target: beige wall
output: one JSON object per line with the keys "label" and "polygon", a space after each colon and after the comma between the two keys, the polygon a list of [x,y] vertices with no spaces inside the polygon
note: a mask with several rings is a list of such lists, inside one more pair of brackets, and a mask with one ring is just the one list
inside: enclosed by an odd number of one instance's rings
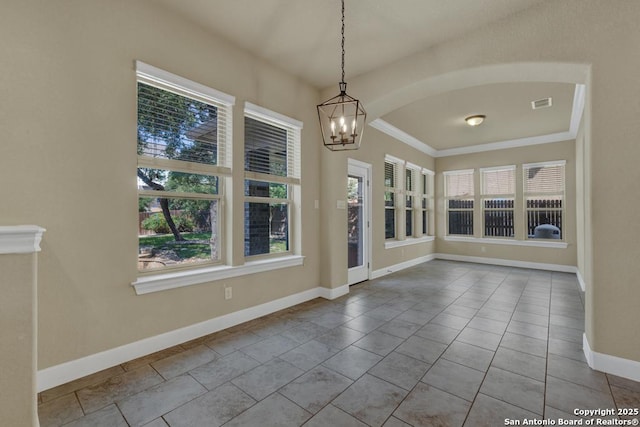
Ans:
{"label": "beige wall", "polygon": [[637,142],[640,124],[635,118],[640,112],[637,94],[640,90],[637,72],[640,67],[640,57],[634,53],[640,43],[640,27],[637,23],[640,12],[640,2],[629,0],[606,2],[595,0],[567,0],[545,2],[460,38],[444,43],[349,81],[350,91],[362,98],[372,119],[429,94],[480,84],[504,81],[541,81],[587,83],[584,141],[585,207],[585,266],[592,269],[586,295],[586,331],[592,350],[640,362],[640,319],[637,308],[640,304],[640,289],[637,285],[640,274],[640,246],[637,242],[640,230],[636,212],[640,209],[640,200],[629,195],[637,193],[635,186],[640,180],[640,169],[636,164],[640,154],[640,146]]}
{"label": "beige wall", "polygon": [[[436,158],[437,242],[438,253],[501,259],[570,266],[576,266],[576,183],[575,140],[563,142],[455,156]],[[476,194],[480,193],[478,168],[511,165],[516,165],[516,188],[522,189],[522,164],[556,160],[566,160],[565,177],[566,185],[565,202],[564,241],[568,244],[568,248],[549,248],[492,244],[481,242],[476,243],[445,241],[446,229],[446,214],[444,200],[444,185],[443,172],[452,170],[475,169],[475,180]],[[517,192],[515,203],[515,231],[524,237],[526,227],[523,212],[522,190]],[[476,208],[474,216],[474,237],[482,238],[482,211]]]}
{"label": "beige wall", "polygon": [[[2,61],[0,124],[2,131],[0,181],[0,216],[5,224],[37,223],[48,229],[40,261],[39,370],[311,288],[319,286],[319,211],[314,209],[314,200],[319,198],[319,136],[315,106],[319,101],[318,91],[205,31],[162,10],[156,3],[144,1],[14,1],[4,1],[0,22],[0,57]],[[236,96],[234,136],[234,178],[241,183],[243,164],[243,102],[248,101],[303,121],[302,144],[302,214],[304,266],[139,296],[130,285],[137,277],[136,162],[136,92],[135,59]],[[226,219],[233,232],[233,263],[242,263],[242,184],[233,187],[235,217]],[[233,300],[223,300],[223,284],[233,286]]]}
{"label": "beige wall", "polygon": [[38,426],[35,370],[36,366],[36,254],[0,254],[0,288],[3,293],[0,303],[0,341],[2,345],[0,351],[0,410],[3,425],[12,426]]}

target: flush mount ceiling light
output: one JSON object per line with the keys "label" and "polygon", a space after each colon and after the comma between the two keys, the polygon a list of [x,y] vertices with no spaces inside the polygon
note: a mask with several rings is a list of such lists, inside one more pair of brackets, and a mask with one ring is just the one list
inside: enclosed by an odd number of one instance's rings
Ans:
{"label": "flush mount ceiling light", "polygon": [[483,123],[483,122],[486,117],[485,115],[471,115],[473,116],[466,117],[465,120],[468,125],[473,126],[473,127],[478,126]]}
{"label": "flush mount ceiling light", "polygon": [[345,27],[344,19],[345,13],[344,0],[342,0],[342,59],[341,64],[342,74],[342,78],[339,84],[340,93],[334,97],[317,106],[318,113],[324,146],[333,151],[355,150],[360,147],[366,117],[366,113],[360,101],[346,94],[345,69],[345,48],[344,50],[345,39],[344,35]]}

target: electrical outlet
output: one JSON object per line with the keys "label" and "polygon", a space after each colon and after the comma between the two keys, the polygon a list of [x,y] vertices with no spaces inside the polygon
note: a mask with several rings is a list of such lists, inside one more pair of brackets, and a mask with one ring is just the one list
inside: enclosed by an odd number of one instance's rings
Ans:
{"label": "electrical outlet", "polygon": [[481,252],[484,253],[486,252],[486,247],[484,246],[481,247]]}
{"label": "electrical outlet", "polygon": [[225,300],[229,300],[232,299],[232,287],[225,287]]}

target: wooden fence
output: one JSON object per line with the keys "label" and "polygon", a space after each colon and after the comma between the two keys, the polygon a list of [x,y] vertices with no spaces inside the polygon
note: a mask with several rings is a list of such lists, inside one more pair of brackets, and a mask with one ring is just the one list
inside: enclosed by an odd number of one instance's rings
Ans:
{"label": "wooden fence", "polygon": [[[484,237],[511,237],[515,236],[514,221],[514,200],[484,200]],[[559,228],[562,237],[563,220],[562,215],[562,200],[536,199],[538,200],[527,200],[526,204],[527,230],[527,235],[533,238],[535,229],[538,225],[549,224]],[[448,235],[473,235],[473,220],[474,214],[473,210],[474,202],[470,200],[448,200]]]}

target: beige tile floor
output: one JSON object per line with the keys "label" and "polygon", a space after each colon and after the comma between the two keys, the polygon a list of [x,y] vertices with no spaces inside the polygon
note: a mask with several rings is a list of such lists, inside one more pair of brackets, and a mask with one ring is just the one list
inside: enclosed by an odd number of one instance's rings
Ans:
{"label": "beige tile floor", "polygon": [[41,426],[77,426],[100,427],[137,426],[349,426],[505,426],[505,419],[574,419],[573,409],[620,408],[640,408],[640,383],[593,371],[587,366],[581,348],[584,319],[584,299],[573,274],[441,261],[432,261],[410,269],[351,287],[350,294],[333,301],[319,299],[132,361],[41,393],[39,411]]}

